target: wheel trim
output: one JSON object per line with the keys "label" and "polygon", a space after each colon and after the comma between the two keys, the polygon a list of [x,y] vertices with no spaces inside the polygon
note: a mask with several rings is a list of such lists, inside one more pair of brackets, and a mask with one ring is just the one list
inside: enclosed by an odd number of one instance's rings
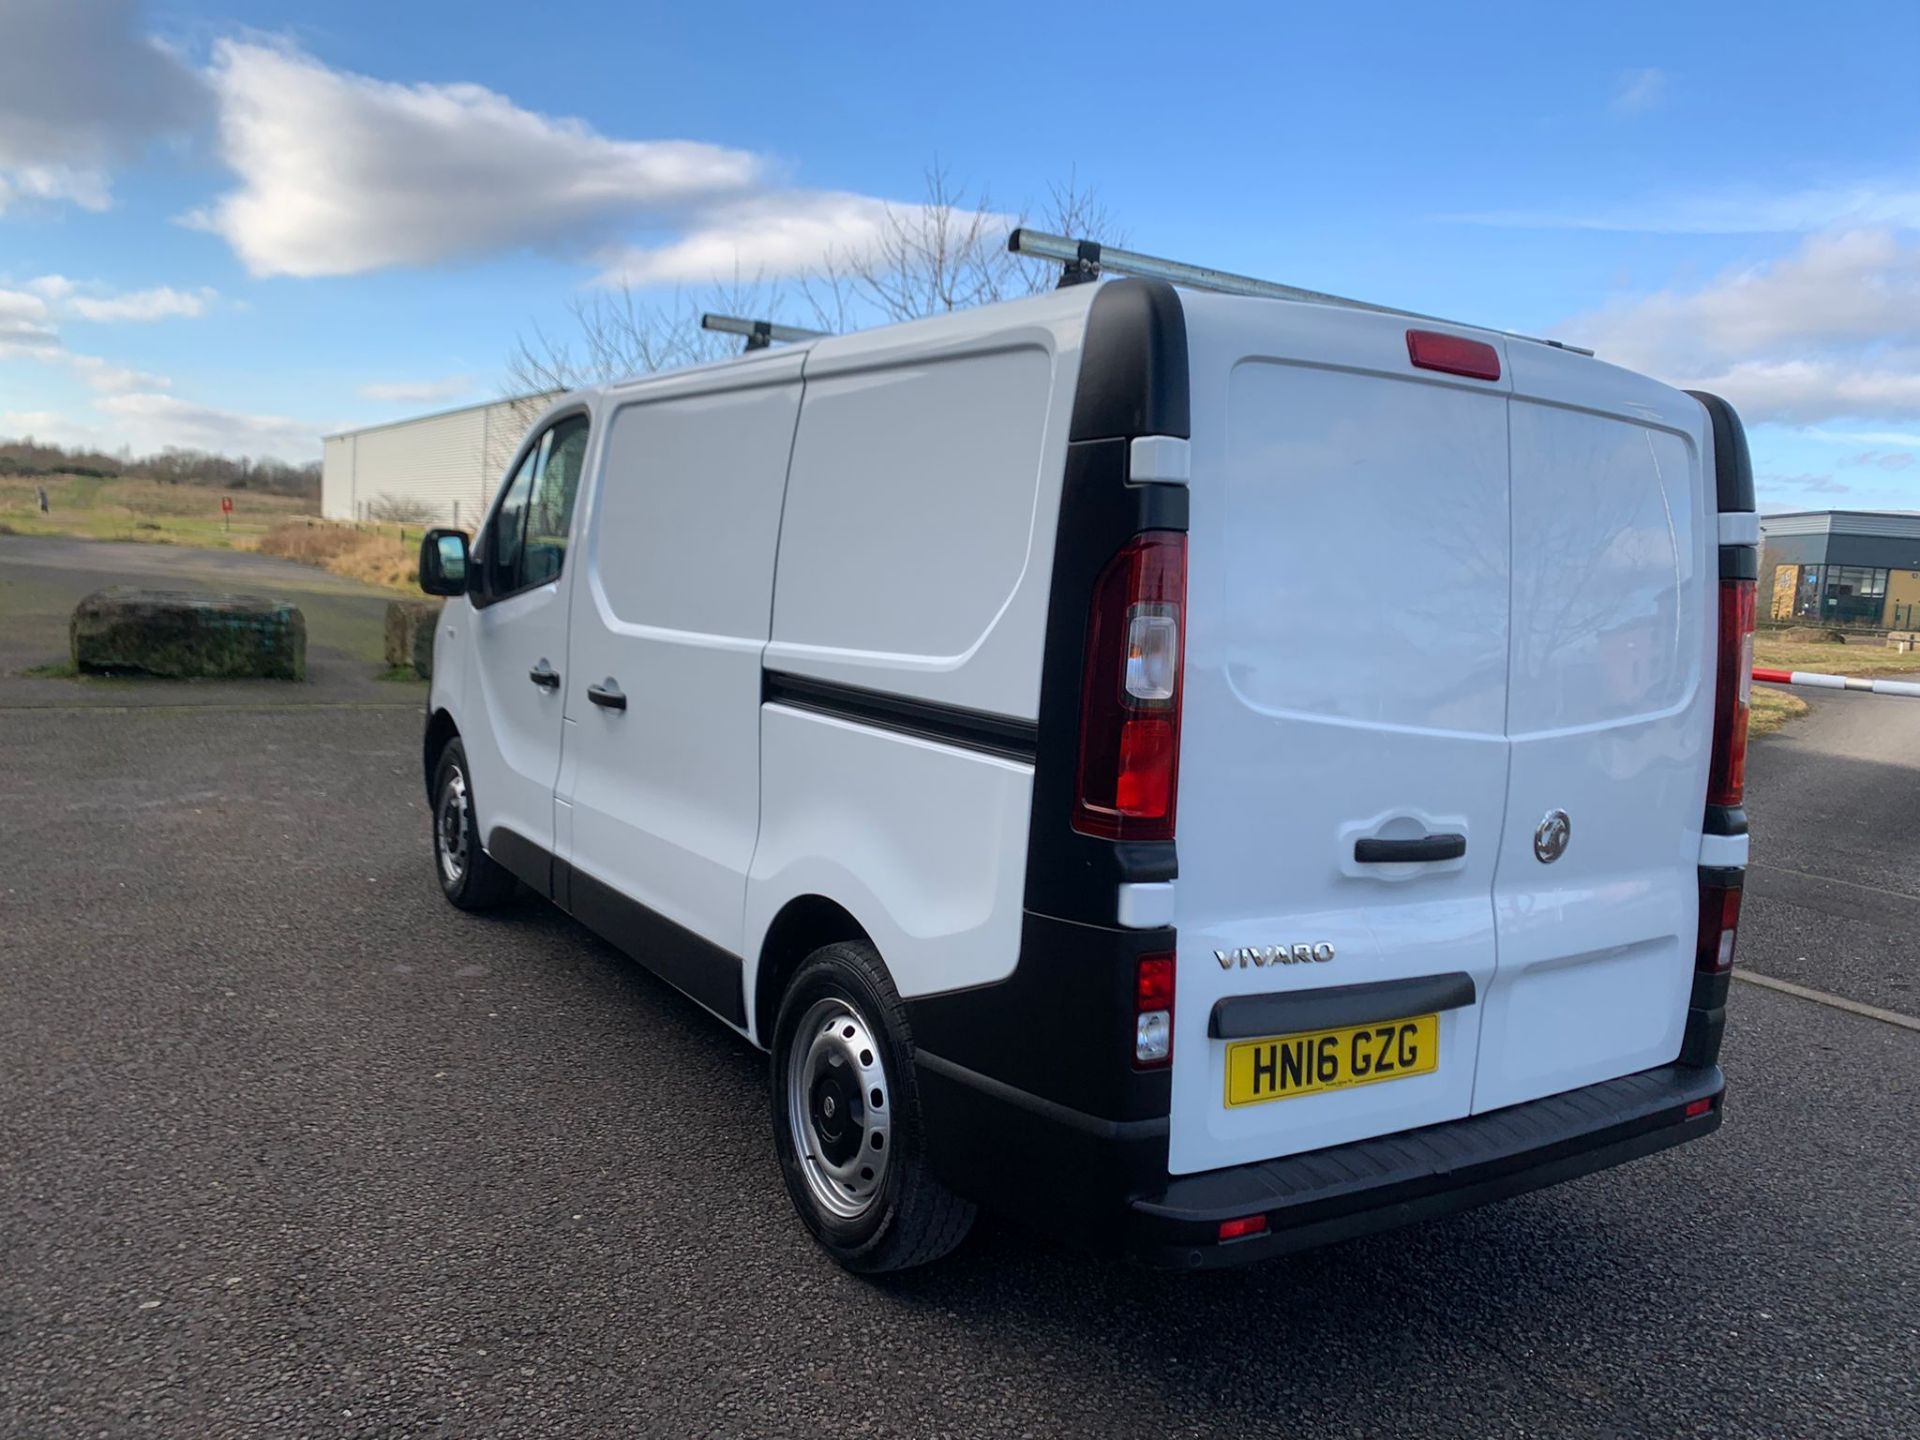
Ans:
{"label": "wheel trim", "polygon": [[858,1220],[875,1206],[884,1188],[891,1160],[891,1086],[874,1032],[851,1002],[831,996],[813,1003],[797,1025],[789,1052],[787,1076],[788,1125],[799,1167],[815,1205],[840,1220]]}
{"label": "wheel trim", "polygon": [[463,771],[455,767],[451,772],[441,792],[435,815],[436,852],[444,882],[451,889],[459,886],[467,870],[469,839],[471,833],[470,812],[467,787]]}

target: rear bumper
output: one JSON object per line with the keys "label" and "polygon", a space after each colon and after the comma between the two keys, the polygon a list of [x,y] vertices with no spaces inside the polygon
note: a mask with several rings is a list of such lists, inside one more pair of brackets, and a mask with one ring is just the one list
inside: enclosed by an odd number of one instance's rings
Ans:
{"label": "rear bumper", "polygon": [[[1725,1079],[1717,1066],[1667,1066],[1481,1115],[1296,1156],[1186,1176],[1167,1175],[1165,1122],[1107,1123],[1019,1093],[928,1056],[922,1059],[920,1081],[933,1160],[948,1183],[999,1209],[1011,1209],[1055,1234],[1161,1266],[1193,1270],[1244,1264],[1455,1212],[1605,1169],[1708,1134],[1719,1127]],[[1266,1233],[1220,1242],[1220,1221],[1263,1216]]]}

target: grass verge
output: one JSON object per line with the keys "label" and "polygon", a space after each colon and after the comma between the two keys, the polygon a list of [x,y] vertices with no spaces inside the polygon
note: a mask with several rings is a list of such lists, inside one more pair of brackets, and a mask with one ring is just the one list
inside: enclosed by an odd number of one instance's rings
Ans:
{"label": "grass verge", "polygon": [[1810,707],[1804,699],[1785,691],[1756,686],[1751,692],[1751,708],[1749,724],[1749,737],[1759,737],[1776,732],[1790,721],[1806,714]]}
{"label": "grass verge", "polygon": [[1920,652],[1901,653],[1887,647],[1882,640],[1864,638],[1857,643],[1822,641],[1788,642],[1755,635],[1755,664],[1761,667],[1866,677],[1920,672]]}

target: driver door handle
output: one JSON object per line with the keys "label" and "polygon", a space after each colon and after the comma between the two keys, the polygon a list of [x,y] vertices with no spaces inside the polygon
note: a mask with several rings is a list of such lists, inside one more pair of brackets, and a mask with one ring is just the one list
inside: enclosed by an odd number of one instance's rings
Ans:
{"label": "driver door handle", "polygon": [[587,693],[590,702],[600,707],[623,712],[627,707],[627,698],[610,676],[605,682],[588,686]]}
{"label": "driver door handle", "polygon": [[558,688],[561,682],[560,674],[555,671],[547,660],[543,658],[529,671],[529,678],[532,683],[544,689],[553,690]]}

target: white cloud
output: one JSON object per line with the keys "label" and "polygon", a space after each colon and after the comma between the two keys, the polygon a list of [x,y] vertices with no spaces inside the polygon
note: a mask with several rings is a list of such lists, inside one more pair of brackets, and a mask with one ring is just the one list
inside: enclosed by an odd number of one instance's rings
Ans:
{"label": "white cloud", "polygon": [[344,275],[395,265],[418,265],[518,248],[576,250],[603,242],[621,224],[671,221],[690,205],[745,191],[760,179],[760,160],[745,152],[697,142],[615,140],[578,121],[538,115],[477,84],[404,85],[336,71],[295,50],[224,40],[215,43],[211,80],[219,102],[220,150],[241,184],[188,222],[223,235],[255,275]]}
{"label": "white cloud", "polygon": [[165,286],[101,297],[75,296],[68,301],[67,309],[78,318],[98,322],[126,321],[144,322],[177,317],[191,318],[202,315],[217,297],[212,289],[204,287],[195,291],[183,291]]}
{"label": "white cloud", "polygon": [[30,437],[38,442],[99,449],[111,449],[95,429],[66,414],[47,410],[0,410],[0,439],[18,439]]}
{"label": "white cloud", "polygon": [[281,416],[251,414],[202,405],[166,393],[138,391],[99,398],[93,408],[117,421],[115,428],[122,440],[141,452],[174,446],[301,461],[318,457],[321,435],[318,427]]}
{"label": "white cloud", "polygon": [[370,383],[360,386],[358,394],[371,401],[411,404],[429,404],[452,399],[471,393],[474,387],[473,377],[462,374],[437,380]]}
{"label": "white cloud", "polygon": [[62,350],[45,357],[69,368],[92,389],[106,393],[170,388],[171,381],[165,377],[118,365],[101,357]]}
{"label": "white cloud", "polygon": [[116,292],[98,282],[79,282],[60,274],[47,274],[25,281],[24,290],[44,303],[44,313],[95,322],[149,322],[168,318],[201,316],[219,299],[217,292],[208,286],[186,291],[166,285],[132,292]]}
{"label": "white cloud", "polygon": [[1920,458],[1909,451],[1869,451],[1858,453],[1843,460],[1842,464],[1849,467],[1869,467],[1887,471],[1905,471],[1920,463]]}
{"label": "white cloud", "polygon": [[204,115],[206,98],[201,81],[174,54],[139,32],[137,0],[6,0],[0,7],[0,211],[21,200],[69,201],[89,210],[106,209],[110,202],[110,171],[115,165],[136,157],[158,138],[190,132]]}
{"label": "white cloud", "polygon": [[1625,205],[1589,210],[1523,209],[1460,213],[1438,217],[1452,222],[1509,228],[1560,229],[1679,234],[1809,234],[1824,231],[1882,227],[1920,229],[1920,187],[1907,180],[1883,180],[1840,186],[1818,186],[1787,192],[1724,188],[1648,198]]}
{"label": "white cloud", "polygon": [[1657,108],[1664,102],[1668,85],[1668,76],[1658,68],[1649,67],[1625,71],[1618,77],[1611,107],[1617,115],[1636,116]]}
{"label": "white cloud", "polygon": [[605,254],[603,281],[638,286],[781,277],[806,271],[831,256],[863,253],[881,234],[891,207],[885,201],[846,192],[779,191],[714,206],[695,218],[682,238],[657,247],[626,247]]}
{"label": "white cloud", "polygon": [[4,212],[20,200],[69,201],[86,210],[100,212],[111,207],[110,183],[107,173],[102,169],[64,166],[26,165],[7,171],[0,168],[0,212]]}
{"label": "white cloud", "polygon": [[1786,259],[1732,269],[1698,290],[1661,292],[1615,303],[1567,323],[1568,336],[1595,348],[1603,359],[1727,396],[1750,422],[1768,420],[1806,425],[1845,416],[1898,417],[1920,415],[1920,249],[1886,230],[1814,236]]}
{"label": "white cloud", "polygon": [[1809,438],[1851,445],[1905,446],[1920,449],[1920,433],[1893,431],[1836,431],[1819,428],[1810,428],[1803,432]]}
{"label": "white cloud", "polygon": [[23,291],[0,289],[0,354],[25,350],[39,350],[59,347],[58,332],[49,321],[48,306],[40,296]]}

